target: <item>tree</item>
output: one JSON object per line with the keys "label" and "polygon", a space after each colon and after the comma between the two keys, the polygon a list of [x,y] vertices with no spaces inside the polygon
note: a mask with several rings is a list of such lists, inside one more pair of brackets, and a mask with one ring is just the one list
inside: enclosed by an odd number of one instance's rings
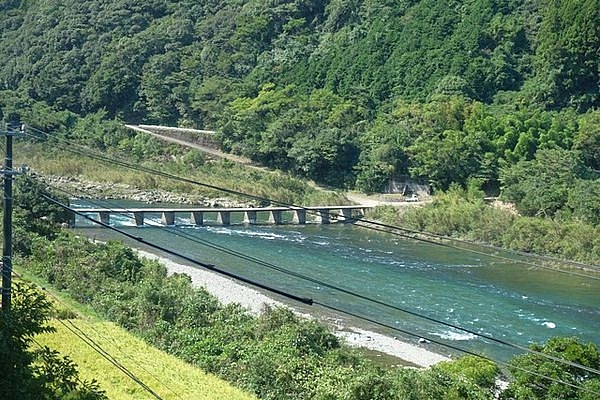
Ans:
{"label": "tree", "polygon": [[598,90],[600,79],[600,19],[600,0],[583,0],[567,1],[553,0],[548,2],[545,8],[541,27],[537,36],[539,45],[536,52],[537,68],[537,74],[543,78],[545,83],[541,88],[546,89],[545,97],[548,105],[554,108],[558,108],[570,105],[581,111],[600,105],[600,94]]}
{"label": "tree", "polygon": [[358,149],[354,143],[352,133],[336,128],[324,128],[318,134],[298,135],[287,155],[294,160],[298,172],[305,176],[315,180],[315,181],[337,186],[349,186],[353,181],[352,168],[358,157]]}
{"label": "tree", "polygon": [[23,229],[43,235],[52,236],[57,233],[57,226],[61,224],[69,223],[71,219],[71,215],[69,211],[44,198],[46,196],[57,199],[64,204],[68,204],[68,198],[56,194],[52,194],[44,184],[32,177],[26,175],[19,177],[16,181],[14,197],[15,199],[15,219],[17,223]]}
{"label": "tree", "polygon": [[396,112],[381,115],[366,132],[358,136],[360,151],[359,161],[355,168],[357,172],[356,185],[358,189],[368,193],[381,192],[393,177],[408,174],[408,161],[407,148],[416,138],[417,134],[408,116],[404,115],[402,111],[396,110]]}
{"label": "tree", "polygon": [[[576,338],[554,337],[542,345],[538,344],[531,345],[531,349],[541,354],[530,353],[513,358],[509,363],[509,369],[512,375],[512,379],[507,389],[501,394],[502,399],[528,400],[547,399],[590,399],[599,397],[600,378],[584,369],[567,363],[574,363],[597,370],[600,368],[600,353],[596,345],[592,343],[584,343]],[[556,361],[557,357],[565,362]]]}
{"label": "tree", "polygon": [[573,148],[581,153],[586,166],[600,172],[600,108],[599,110],[591,111],[583,115],[579,120],[579,128],[573,140]]}
{"label": "tree", "polygon": [[436,189],[447,189],[453,182],[465,186],[469,177],[476,177],[483,167],[488,167],[489,162],[485,161],[490,157],[485,155],[491,152],[490,142],[485,135],[480,132],[468,133],[456,130],[447,130],[435,138],[418,140],[410,148],[411,166],[409,170],[413,176],[427,178]]}
{"label": "tree", "polygon": [[53,331],[53,329],[44,325],[49,317],[51,305],[44,295],[31,285],[20,282],[14,282],[12,290],[12,301],[10,310],[3,309],[0,313],[0,378],[0,394],[2,398],[31,400],[40,399],[50,399],[95,400],[106,399],[104,392],[100,390],[96,382],[80,381],[76,367],[68,357],[61,358],[57,353],[46,347],[37,350],[32,349],[33,339],[36,334]]}
{"label": "tree", "polygon": [[496,379],[500,372],[498,365],[489,360],[474,356],[464,356],[454,361],[441,363],[436,367],[443,371],[450,373],[455,376],[463,377],[474,383],[478,386],[489,391],[490,394],[496,390]]}
{"label": "tree", "polygon": [[566,206],[570,209],[575,219],[594,225],[600,225],[600,179],[588,180],[578,179],[572,189],[569,193]]}
{"label": "tree", "polygon": [[68,198],[51,192],[43,183],[31,176],[26,175],[18,177],[15,181],[14,192],[14,232],[13,249],[16,254],[29,255],[36,236],[41,236],[52,239],[60,235],[60,225],[70,224],[72,215],[69,211],[46,199],[42,196],[54,198],[64,204],[68,204]]}
{"label": "tree", "polygon": [[529,216],[538,216],[553,217],[563,209],[568,200],[570,192],[573,188],[577,179],[585,177],[585,169],[577,153],[563,149],[556,148],[538,150],[534,159],[529,161],[522,160],[515,164],[502,169],[500,176],[502,187],[502,195],[506,200],[514,202],[520,213]]}

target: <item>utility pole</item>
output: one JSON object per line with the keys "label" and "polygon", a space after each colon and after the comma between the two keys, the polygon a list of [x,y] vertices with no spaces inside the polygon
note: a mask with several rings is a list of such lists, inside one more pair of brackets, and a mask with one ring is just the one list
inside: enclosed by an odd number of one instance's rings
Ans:
{"label": "utility pole", "polygon": [[0,172],[4,177],[4,202],[3,225],[3,247],[2,270],[2,293],[1,297],[2,303],[2,311],[9,311],[11,307],[12,253],[12,210],[13,206],[12,189],[12,184],[13,176],[22,173],[13,170],[12,164],[13,142],[13,136],[24,134],[24,125],[13,121],[6,123],[5,130],[0,131],[0,135],[6,136],[6,151],[4,167]]}

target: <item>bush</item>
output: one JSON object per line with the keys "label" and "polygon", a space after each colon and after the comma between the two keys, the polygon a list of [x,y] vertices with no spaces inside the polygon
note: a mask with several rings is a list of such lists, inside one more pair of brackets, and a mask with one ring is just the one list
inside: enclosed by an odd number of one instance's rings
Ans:
{"label": "bush", "polygon": [[[567,364],[569,362],[579,364],[596,370],[600,369],[600,353],[596,345],[592,343],[583,343],[576,338],[568,338],[554,337],[544,344],[532,344],[531,349],[541,354],[531,353],[515,357],[509,364],[513,379],[501,397],[503,399],[527,400],[546,399],[570,399],[593,398],[594,393],[589,391],[600,387],[600,378],[583,369]],[[567,363],[557,362],[556,358],[565,360]],[[595,395],[599,394],[596,390]]]}
{"label": "bush", "polygon": [[10,310],[3,307],[0,313],[0,378],[1,395],[8,399],[52,399],[93,400],[106,399],[104,393],[98,386],[95,381],[80,381],[75,364],[67,357],[60,357],[57,352],[46,347],[36,350],[32,350],[33,339],[36,334],[44,332],[52,332],[52,329],[44,325],[50,314],[51,306],[45,296],[31,285],[20,282],[14,282],[12,289],[12,305]]}

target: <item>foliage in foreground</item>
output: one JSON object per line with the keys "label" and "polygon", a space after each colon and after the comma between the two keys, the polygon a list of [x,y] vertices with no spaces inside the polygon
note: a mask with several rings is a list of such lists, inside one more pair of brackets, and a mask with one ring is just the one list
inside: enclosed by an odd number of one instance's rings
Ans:
{"label": "foliage in foreground", "polygon": [[95,381],[81,381],[75,364],[67,357],[62,357],[55,351],[45,346],[36,348],[34,338],[36,334],[53,331],[45,324],[50,315],[51,305],[43,294],[30,285],[20,282],[13,282],[12,305],[11,310],[1,310],[0,315],[0,372],[0,394],[2,398],[9,399],[37,400],[42,399],[98,400],[107,398]]}
{"label": "foliage in foreground", "polygon": [[[50,320],[49,324],[57,330],[53,333],[37,335],[35,341],[67,354],[80,366],[80,376],[84,379],[95,377],[106,392],[106,396],[112,400],[147,400],[159,398],[163,400],[187,399],[200,400],[251,400],[255,397],[210,374],[158,349],[113,323],[88,317],[85,307],[75,307],[83,310],[83,317],[75,317],[72,312],[68,319]],[[105,356],[118,363],[118,367],[107,360]],[[63,309],[64,315],[69,311]],[[85,337],[85,342],[79,336]]]}

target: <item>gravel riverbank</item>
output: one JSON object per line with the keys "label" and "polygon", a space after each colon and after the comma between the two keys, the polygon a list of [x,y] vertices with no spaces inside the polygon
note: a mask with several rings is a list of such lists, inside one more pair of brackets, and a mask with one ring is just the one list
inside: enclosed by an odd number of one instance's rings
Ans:
{"label": "gravel riverbank", "polygon": [[84,180],[72,177],[44,175],[37,177],[42,180],[49,186],[65,192],[77,193],[80,199],[102,200],[128,200],[141,202],[149,204],[159,204],[157,203],[192,205],[204,207],[239,207],[248,206],[248,204],[239,202],[225,198],[210,198],[200,195],[188,193],[184,194],[158,189],[146,190],[142,190],[127,184],[118,183],[110,184]]}
{"label": "gravel riverbank", "polygon": [[[275,306],[287,306],[287,305],[254,289],[213,272],[196,268],[147,251],[138,250],[140,255],[149,259],[155,259],[165,265],[170,273],[183,273],[190,276],[194,285],[204,288],[215,296],[224,304],[238,303],[254,314],[260,313],[264,305]],[[121,199],[139,201],[147,203],[171,203],[200,205],[210,207],[216,202],[221,206],[233,207],[242,205],[231,202],[227,199],[209,199],[199,196],[174,194],[170,192],[158,190],[145,191],[122,184],[113,184],[109,185],[67,177],[43,176],[43,180],[50,186],[85,194],[89,199]],[[364,348],[393,356],[421,367],[428,367],[441,361],[450,360],[446,356],[433,352],[425,348],[426,344],[410,343],[401,340],[364,329],[344,324],[336,321],[334,329],[337,336],[344,339],[348,345]],[[303,314],[306,318],[311,316]]]}
{"label": "gravel riverbank", "polygon": [[[210,271],[183,264],[147,251],[137,250],[140,256],[153,260],[158,260],[161,264],[165,265],[170,273],[184,273],[191,277],[193,284],[198,287],[203,287],[225,304],[238,303],[254,314],[258,314],[265,305],[274,306],[286,306],[285,304],[270,297],[254,289]],[[421,367],[428,367],[442,361],[448,361],[448,357],[431,351],[418,344],[413,344],[388,336],[356,327],[336,325],[335,334],[351,346],[360,347],[390,355]]]}

